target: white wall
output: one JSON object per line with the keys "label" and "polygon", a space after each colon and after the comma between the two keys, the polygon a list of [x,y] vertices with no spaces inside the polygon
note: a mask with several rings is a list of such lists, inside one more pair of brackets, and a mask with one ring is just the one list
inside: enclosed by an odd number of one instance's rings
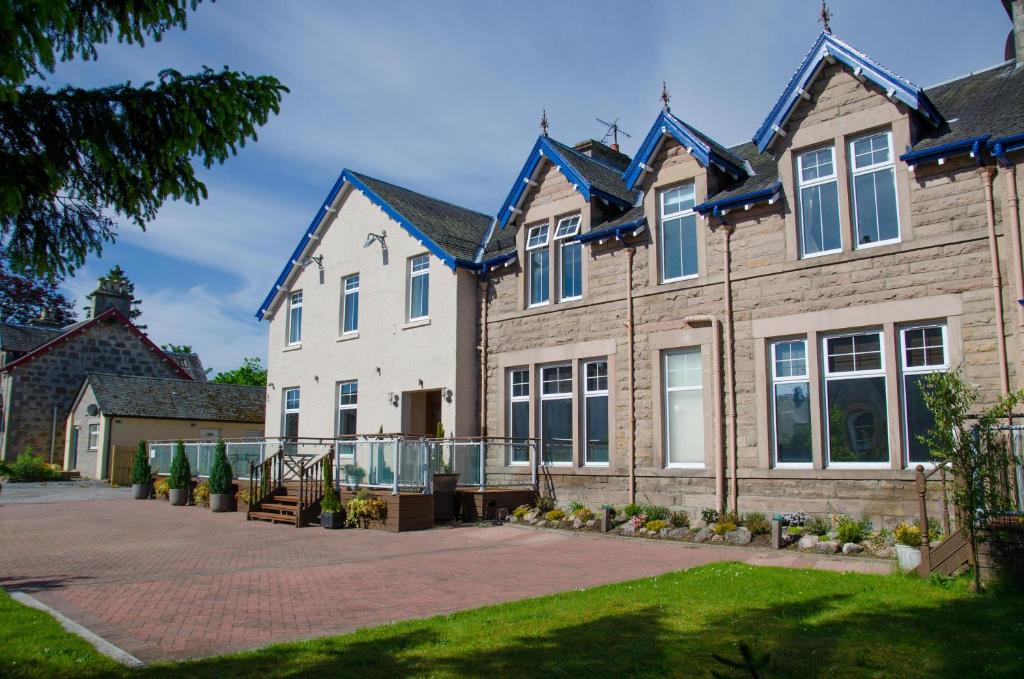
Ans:
{"label": "white wall", "polygon": [[[281,434],[284,389],[298,386],[301,391],[299,435],[305,437],[332,437],[336,430],[337,382],[356,379],[359,383],[358,433],[395,432],[402,430],[402,402],[396,407],[387,402],[388,393],[445,388],[453,391],[452,401],[442,400],[442,421],[447,432],[462,435],[477,434],[478,363],[476,353],[476,273],[460,270],[456,273],[431,254],[430,261],[429,322],[406,323],[408,257],[428,253],[426,248],[359,192],[347,184],[337,204],[337,218],[320,230],[321,240],[312,254],[323,257],[323,278],[314,263],[285,283],[287,291],[303,290],[302,346],[287,346],[287,295],[281,295],[269,324],[267,436]],[[342,278],[355,273],[360,275],[359,336],[340,336]],[[388,261],[384,264],[380,246],[362,247],[368,232],[387,231]]]}

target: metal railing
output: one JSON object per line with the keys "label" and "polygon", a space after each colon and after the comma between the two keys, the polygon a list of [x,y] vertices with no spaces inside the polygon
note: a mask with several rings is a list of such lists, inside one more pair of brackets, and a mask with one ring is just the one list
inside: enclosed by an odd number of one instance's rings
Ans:
{"label": "metal railing", "polygon": [[[225,440],[227,457],[232,469],[233,476],[238,479],[248,478],[250,463],[260,464],[267,454],[267,441],[263,439],[233,439]],[[184,440],[184,449],[193,474],[202,477],[207,477],[214,457],[216,440]],[[169,473],[177,441],[150,441],[148,445],[150,464],[154,473]]]}

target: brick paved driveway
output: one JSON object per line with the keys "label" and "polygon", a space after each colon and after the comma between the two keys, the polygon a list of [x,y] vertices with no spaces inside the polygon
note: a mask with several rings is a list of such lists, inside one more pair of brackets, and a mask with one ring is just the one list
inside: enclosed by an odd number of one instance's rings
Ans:
{"label": "brick paved driveway", "polygon": [[885,571],[884,564],[730,548],[714,548],[543,531],[519,527],[457,528],[398,534],[377,531],[304,529],[245,521],[244,513],[216,514],[200,508],[175,508],[162,501],[98,500],[49,504],[4,504],[0,498],[0,585],[9,590],[21,589],[143,661],[213,655],[280,641],[341,633],[361,627],[656,574],[718,560],[743,560],[751,563]]}

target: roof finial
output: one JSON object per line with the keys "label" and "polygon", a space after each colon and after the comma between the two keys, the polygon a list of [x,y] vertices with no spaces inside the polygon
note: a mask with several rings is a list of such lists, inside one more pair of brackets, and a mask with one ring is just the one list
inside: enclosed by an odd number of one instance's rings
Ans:
{"label": "roof finial", "polygon": [[824,32],[831,34],[830,20],[833,18],[833,14],[827,5],[826,1],[822,0],[819,21],[823,26]]}
{"label": "roof finial", "polygon": [[542,109],[542,116],[540,126],[543,136],[546,137],[548,136],[548,132],[549,124],[546,114],[546,109]]}
{"label": "roof finial", "polygon": [[666,112],[670,112],[670,107],[669,103],[672,96],[668,92],[666,83],[663,79],[663,85],[661,94],[660,99],[662,103],[663,109]]}

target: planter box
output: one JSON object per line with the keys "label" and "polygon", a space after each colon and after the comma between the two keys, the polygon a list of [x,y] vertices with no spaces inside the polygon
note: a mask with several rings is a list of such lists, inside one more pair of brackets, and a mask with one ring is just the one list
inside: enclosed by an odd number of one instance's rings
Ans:
{"label": "planter box", "polygon": [[234,495],[226,492],[225,494],[210,494],[210,507],[213,512],[221,513],[234,511],[233,507]]}
{"label": "planter box", "polygon": [[139,500],[148,499],[150,494],[150,484],[133,484],[132,487],[133,495],[133,499]]}
{"label": "planter box", "polygon": [[907,572],[915,569],[921,564],[921,552],[920,548],[900,544],[896,544],[895,547],[900,570]]}
{"label": "planter box", "polygon": [[190,491],[187,489],[170,489],[168,495],[170,504],[173,506],[185,506],[188,502]]}
{"label": "planter box", "polygon": [[344,527],[345,523],[345,511],[339,512],[322,512],[320,515],[320,525],[326,529],[339,529]]}

